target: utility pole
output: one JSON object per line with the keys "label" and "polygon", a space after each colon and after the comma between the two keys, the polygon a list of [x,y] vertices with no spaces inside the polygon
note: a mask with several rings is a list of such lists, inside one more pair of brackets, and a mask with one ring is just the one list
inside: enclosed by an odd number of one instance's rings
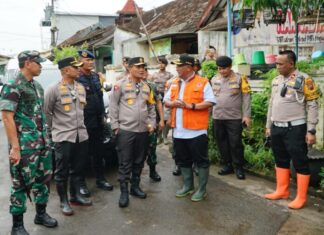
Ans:
{"label": "utility pole", "polygon": [[[50,30],[51,32],[51,47],[55,47],[56,45],[56,40],[55,35],[58,30],[56,26],[52,24],[52,26]],[[51,6],[52,10],[51,19],[52,22],[56,20],[54,19],[53,21],[53,17],[55,17],[54,14],[54,4],[55,0],[51,0]]]}
{"label": "utility pole", "polygon": [[227,0],[227,55],[228,57],[232,57],[232,21],[231,4],[231,0]]}
{"label": "utility pole", "polygon": [[154,48],[152,42],[150,38],[150,36],[143,21],[137,5],[135,1],[134,2],[136,10],[137,17],[138,17],[143,28],[147,38],[150,48],[151,49],[153,54],[157,61],[158,63],[159,61],[159,60],[155,53]]}

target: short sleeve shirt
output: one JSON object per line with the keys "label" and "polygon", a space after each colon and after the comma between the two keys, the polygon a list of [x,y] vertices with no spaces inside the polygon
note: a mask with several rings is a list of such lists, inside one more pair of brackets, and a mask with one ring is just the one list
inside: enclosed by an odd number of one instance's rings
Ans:
{"label": "short sleeve shirt", "polygon": [[14,120],[17,128],[18,138],[21,150],[28,150],[41,149],[45,147],[49,140],[47,135],[45,115],[43,111],[44,99],[44,91],[40,84],[36,80],[29,81],[24,77],[22,73],[19,73],[16,78],[7,82],[2,88],[0,100],[0,111],[9,111],[14,112]]}

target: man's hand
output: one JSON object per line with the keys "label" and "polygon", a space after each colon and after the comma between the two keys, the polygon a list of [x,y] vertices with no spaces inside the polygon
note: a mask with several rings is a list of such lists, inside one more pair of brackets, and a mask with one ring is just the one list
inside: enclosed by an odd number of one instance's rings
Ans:
{"label": "man's hand", "polygon": [[310,146],[311,146],[316,143],[316,135],[310,134],[312,133],[307,132],[305,139],[306,137],[306,143]]}
{"label": "man's hand", "polygon": [[266,128],[265,135],[267,137],[269,137],[271,135],[271,131],[270,128]]}
{"label": "man's hand", "polygon": [[172,106],[178,108],[184,108],[186,105],[184,101],[178,99],[172,102]]}
{"label": "man's hand", "polygon": [[14,165],[16,165],[14,166],[18,165],[21,159],[20,150],[19,148],[11,148],[9,155],[10,162]]}
{"label": "man's hand", "polygon": [[164,120],[160,120],[159,125],[159,129],[162,130],[163,129],[165,125],[164,124]]}
{"label": "man's hand", "polygon": [[152,127],[148,127],[148,131],[150,135],[151,134],[154,132],[154,128]]}
{"label": "man's hand", "polygon": [[251,125],[251,118],[249,117],[244,117],[243,116],[242,123],[246,125],[246,127],[250,127]]}
{"label": "man's hand", "polygon": [[115,135],[116,137],[119,131],[119,128],[118,128],[113,131]]}

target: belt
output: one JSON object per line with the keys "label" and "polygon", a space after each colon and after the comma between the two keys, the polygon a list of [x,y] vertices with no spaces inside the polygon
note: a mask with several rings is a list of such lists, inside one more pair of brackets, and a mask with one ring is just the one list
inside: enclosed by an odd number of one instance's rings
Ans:
{"label": "belt", "polygon": [[278,127],[286,127],[295,126],[302,125],[306,123],[306,120],[304,119],[298,119],[300,120],[296,120],[287,122],[282,122],[274,121],[273,124]]}

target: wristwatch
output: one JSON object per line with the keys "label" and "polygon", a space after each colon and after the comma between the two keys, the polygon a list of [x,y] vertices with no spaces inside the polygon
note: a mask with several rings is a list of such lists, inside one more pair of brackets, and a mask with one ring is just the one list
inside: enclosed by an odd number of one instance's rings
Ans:
{"label": "wristwatch", "polygon": [[313,135],[317,134],[316,133],[316,130],[315,129],[311,129],[307,131],[309,132],[308,133],[312,134]]}

